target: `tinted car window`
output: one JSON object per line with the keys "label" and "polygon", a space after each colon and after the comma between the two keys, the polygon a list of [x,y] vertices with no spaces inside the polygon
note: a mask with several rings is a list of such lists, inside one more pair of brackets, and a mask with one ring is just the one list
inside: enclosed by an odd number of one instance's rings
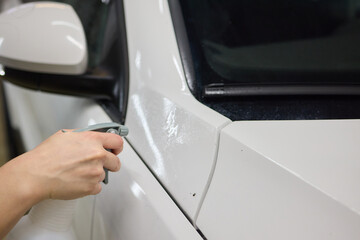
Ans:
{"label": "tinted car window", "polygon": [[252,0],[226,0],[222,1],[210,0],[179,0],[188,38],[196,82],[195,96],[211,107],[234,120],[241,119],[299,119],[334,118],[352,118],[354,108],[358,106],[360,70],[360,48],[358,44],[360,37],[359,23],[360,9],[360,1],[326,0]]}
{"label": "tinted car window", "polygon": [[[196,60],[199,64],[200,71],[204,75],[203,80],[207,82],[216,82],[220,81],[233,82],[294,81],[292,78],[280,78],[281,74],[285,72],[294,74],[309,73],[330,73],[348,71],[358,72],[360,68],[360,50],[358,46],[360,35],[358,16],[359,16],[359,1],[329,0],[278,0],[274,1],[262,0],[227,0],[223,1],[207,0],[194,1],[182,0],[182,5],[186,24]],[[297,77],[296,81],[323,81],[327,79],[325,74],[322,79],[305,77],[301,78]],[[339,77],[339,81],[346,80]]]}

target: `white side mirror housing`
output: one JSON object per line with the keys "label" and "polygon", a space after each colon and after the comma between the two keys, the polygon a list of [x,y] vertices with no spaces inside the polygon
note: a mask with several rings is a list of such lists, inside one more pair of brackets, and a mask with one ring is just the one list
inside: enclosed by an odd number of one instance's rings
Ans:
{"label": "white side mirror housing", "polygon": [[81,74],[85,72],[87,67],[87,50],[86,39],[82,25],[77,15],[71,6],[66,4],[51,2],[35,2],[21,5],[0,14],[0,63],[7,67],[34,72],[64,74]]}

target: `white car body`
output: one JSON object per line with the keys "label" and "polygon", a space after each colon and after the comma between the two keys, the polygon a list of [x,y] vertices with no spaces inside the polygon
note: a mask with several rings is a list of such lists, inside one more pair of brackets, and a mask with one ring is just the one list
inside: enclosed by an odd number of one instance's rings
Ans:
{"label": "white car body", "polygon": [[[74,227],[79,239],[272,239],[360,239],[360,233],[360,120],[232,121],[201,103],[192,94],[188,88],[167,0],[124,0],[128,49],[130,85],[125,125],[129,127],[130,133],[126,138],[123,152],[119,156],[123,165],[119,173],[110,173],[109,182],[99,195],[82,198],[79,202],[74,220]],[[5,89],[12,126],[20,131],[26,150],[30,150],[59,129],[68,128],[80,128],[92,124],[112,121],[106,112],[93,100],[84,98],[58,95],[25,89],[5,82]]]}

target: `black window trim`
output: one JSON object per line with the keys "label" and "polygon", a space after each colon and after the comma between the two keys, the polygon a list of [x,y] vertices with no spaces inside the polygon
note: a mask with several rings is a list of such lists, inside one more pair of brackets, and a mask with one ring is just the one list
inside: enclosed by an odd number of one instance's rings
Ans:
{"label": "black window trim", "polygon": [[201,92],[198,91],[197,83],[195,77],[195,71],[193,66],[193,60],[189,44],[189,42],[186,30],[183,16],[182,12],[181,7],[178,0],[168,0],[170,12],[172,20],[174,30],[181,59],[184,71],[188,86],[193,95],[198,99],[201,95]]}
{"label": "black window trim", "polygon": [[[300,120],[331,119],[355,119],[360,118],[360,113],[356,110],[360,103],[360,85],[352,81],[348,81],[344,83],[335,83],[319,82],[311,85],[297,82],[268,84],[260,83],[256,85],[252,84],[232,84],[228,85],[216,84],[210,84],[206,86],[199,87],[197,82],[189,40],[181,7],[180,0],[168,0],[172,21],[185,76],[189,88],[194,97],[207,106],[234,121],[249,120]],[[235,114],[234,109],[238,109]]]}
{"label": "black window trim", "polygon": [[114,0],[114,4],[116,4],[116,12],[118,17],[116,27],[117,25],[117,31],[120,35],[119,39],[118,39],[121,50],[120,56],[122,65],[121,68],[121,73],[117,80],[117,87],[114,89],[116,98],[115,102],[110,100],[104,99],[97,100],[97,102],[103,109],[108,115],[112,121],[124,124],[126,116],[128,100],[129,90],[129,68],[128,51],[127,40],[125,16],[124,5],[123,0]]}
{"label": "black window trim", "polygon": [[309,84],[305,83],[299,84],[285,83],[263,84],[210,84],[203,87],[200,91],[197,86],[195,73],[192,56],[181,7],[179,0],[168,0],[171,15],[180,55],[189,89],[197,99],[203,98],[205,99],[223,97],[227,98],[255,96],[287,96],[294,95],[313,96],[317,95],[322,96],[328,95],[345,96],[360,96],[360,84],[353,83],[335,84],[330,83],[316,84]]}

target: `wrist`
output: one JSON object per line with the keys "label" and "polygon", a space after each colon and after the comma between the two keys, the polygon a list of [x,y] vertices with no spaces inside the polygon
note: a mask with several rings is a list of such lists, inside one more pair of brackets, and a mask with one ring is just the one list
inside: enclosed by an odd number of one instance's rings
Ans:
{"label": "wrist", "polygon": [[25,159],[22,158],[22,154],[20,156],[13,159],[3,166],[2,169],[9,187],[9,192],[14,195],[15,199],[19,199],[19,203],[30,208],[31,207],[46,198],[42,190],[38,181],[34,175],[33,177],[31,170],[31,166],[27,166],[27,164],[24,164]]}

